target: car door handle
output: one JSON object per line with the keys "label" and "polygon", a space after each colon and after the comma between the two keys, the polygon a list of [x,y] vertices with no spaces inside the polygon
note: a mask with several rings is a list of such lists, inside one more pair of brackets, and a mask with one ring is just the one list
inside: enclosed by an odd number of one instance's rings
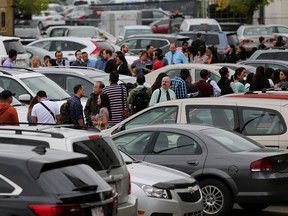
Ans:
{"label": "car door handle", "polygon": [[199,161],[187,161],[187,164],[195,166],[199,164]]}

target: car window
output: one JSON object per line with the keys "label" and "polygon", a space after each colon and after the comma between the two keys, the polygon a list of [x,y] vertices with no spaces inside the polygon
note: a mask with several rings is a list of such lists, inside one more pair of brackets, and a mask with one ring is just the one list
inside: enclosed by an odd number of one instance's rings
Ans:
{"label": "car window", "polygon": [[[271,68],[275,70],[287,70],[287,67],[281,65],[270,63],[269,64],[268,62],[267,67]],[[260,65],[261,66],[264,64]]]}
{"label": "car window", "polygon": [[[197,82],[201,79],[200,76],[200,71],[202,70],[198,69],[195,69],[195,82]],[[216,74],[211,72],[210,78],[216,82],[217,84],[220,79],[220,77],[216,75]]]}
{"label": "car window", "polygon": [[132,49],[137,49],[136,45],[137,47],[137,43],[138,39],[128,39],[130,40],[125,40],[125,42],[121,43],[120,46],[124,43],[128,44],[129,48]]}
{"label": "car window", "polygon": [[227,34],[227,42],[228,44],[232,44],[236,46],[234,47],[238,47],[239,45],[239,40],[237,36],[237,34]]}
{"label": "car window", "polygon": [[60,37],[65,35],[66,28],[59,28],[57,29],[52,29],[50,35],[50,37]]}
{"label": "car window", "polygon": [[220,43],[219,39],[219,35],[206,34],[204,38],[205,43],[208,45],[219,45]]}
{"label": "car window", "polygon": [[268,28],[264,27],[265,28],[261,27],[255,27],[251,28],[248,28],[244,29],[243,35],[246,36],[257,36],[262,35],[262,36],[266,35],[270,35],[272,34],[270,30]]}
{"label": "car window", "polygon": [[203,106],[186,106],[186,115],[187,123],[194,124],[212,125],[218,127],[220,127],[232,130],[237,127],[237,122],[235,122],[237,118],[237,114],[235,110],[237,108],[229,108],[221,106],[215,106],[211,107]]}
{"label": "car window", "polygon": [[67,31],[67,36],[85,37],[100,37],[98,33],[95,29],[91,28],[82,28],[76,29],[78,28],[73,28],[68,30]]}
{"label": "car window", "polygon": [[169,23],[169,19],[164,19],[155,24],[159,26],[164,25],[168,25]]}
{"label": "car window", "polygon": [[158,11],[153,11],[153,17],[154,19],[158,18],[162,18],[163,17],[167,15],[162,12]]}
{"label": "car window", "polygon": [[278,28],[278,32],[281,33],[288,33],[288,28],[286,27],[279,26]]}
{"label": "car window", "polygon": [[256,59],[275,59],[276,56],[275,53],[263,53],[259,55]]}
{"label": "car window", "polygon": [[70,95],[73,95],[74,93],[74,89],[75,85],[79,84],[83,85],[85,89],[85,93],[84,95],[85,97],[89,97],[91,93],[92,91],[93,93],[93,84],[90,82],[86,80],[81,78],[82,77],[72,76],[67,76],[66,79],[66,84],[65,82],[66,89]]}
{"label": "car window", "polygon": [[151,44],[155,47],[160,48],[162,48],[169,45],[169,42],[166,40],[159,40],[156,39],[152,40]]}
{"label": "car window", "polygon": [[18,186],[13,182],[2,175],[0,175],[0,195],[12,195],[16,188],[15,188],[16,186],[18,190],[19,189],[21,188]]}
{"label": "car window", "polygon": [[206,24],[202,24],[198,25],[197,24],[193,25],[190,25],[189,27],[189,31],[220,31],[219,26],[217,25]]}
{"label": "car window", "polygon": [[167,155],[186,155],[201,154],[202,152],[201,148],[197,142],[193,139],[190,137],[180,134],[176,133],[164,132],[160,132],[158,136],[154,146],[153,151],[154,154]]}
{"label": "car window", "polygon": [[16,94],[15,97],[18,98],[19,98],[19,96],[23,94],[27,94],[31,95],[29,93],[21,84],[14,80],[6,77],[1,77],[1,81],[2,80],[4,85],[3,87],[1,86],[3,89],[11,90],[10,91]]}
{"label": "car window", "polygon": [[128,29],[130,30],[126,30],[124,38],[126,38],[132,35],[143,34],[151,34],[153,33],[151,29]]}
{"label": "car window", "polygon": [[165,107],[159,107],[152,109],[149,110],[137,116],[136,117],[125,124],[125,129],[133,128],[137,126],[146,125],[156,124],[175,123],[177,122],[178,106],[167,106]]}
{"label": "car window", "polygon": [[116,144],[119,149],[132,155],[142,155],[144,154],[144,150],[148,148],[148,145],[153,133],[154,132],[144,131],[146,132],[141,131],[140,132],[136,132],[124,135],[113,139],[114,143]]}
{"label": "car window", "polygon": [[173,77],[179,76],[181,69],[172,69],[170,70],[165,72],[170,79],[175,78]]}
{"label": "car window", "polygon": [[286,126],[284,120],[279,112],[275,111],[276,110],[262,109],[254,109],[242,108],[241,111],[242,116],[243,124],[242,130],[244,135],[276,135],[283,134],[286,130]]}
{"label": "car window", "polygon": [[3,42],[6,50],[7,56],[9,52],[9,50],[14,49],[16,50],[18,54],[24,54],[25,52],[25,48],[24,50],[23,46],[20,41],[16,40],[4,40]]}
{"label": "car window", "polygon": [[51,47],[49,51],[58,51],[56,50],[65,51],[78,50],[82,50],[82,49],[86,48],[86,46],[82,44],[76,42],[70,41],[52,41]]}
{"label": "car window", "polygon": [[32,45],[40,48],[50,51],[52,51],[50,49],[52,41],[40,41],[42,42],[37,42],[34,44]]}

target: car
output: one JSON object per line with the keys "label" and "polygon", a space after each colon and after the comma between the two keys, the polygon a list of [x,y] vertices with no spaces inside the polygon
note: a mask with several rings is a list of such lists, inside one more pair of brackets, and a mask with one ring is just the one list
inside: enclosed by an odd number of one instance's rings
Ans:
{"label": "car", "polygon": [[15,27],[14,32],[15,32],[14,35],[15,37],[19,37],[20,38],[20,42],[24,45],[26,45],[31,42],[42,38],[41,32],[40,31],[38,27],[25,26],[23,27]]}
{"label": "car", "polygon": [[51,37],[49,38],[43,38],[28,44],[27,46],[34,46],[42,48],[49,51],[50,52],[54,53],[59,50],[61,50],[63,54],[63,57],[68,59],[71,62],[76,60],[75,53],[76,50],[80,50],[83,52],[87,52],[89,56],[89,58],[96,60],[98,57],[99,53],[101,49],[108,49],[112,50],[112,53],[114,51],[112,46],[107,42],[105,40],[99,39],[94,38],[94,39],[81,38],[77,37]]}
{"label": "car", "polygon": [[[155,81],[157,77],[160,73],[166,73],[171,79],[175,77],[180,75],[181,68],[182,69],[186,69],[190,70],[190,72],[193,82],[198,82],[200,79],[200,72],[203,68],[211,72],[211,76],[210,77],[211,79],[216,81],[217,83],[220,79],[220,77],[219,70],[223,67],[215,65],[211,64],[212,65],[204,64],[200,64],[194,63],[192,64],[180,64],[168,65],[145,75],[146,82],[152,85]],[[230,69],[229,68],[230,74],[235,74],[233,73],[235,72]]]}
{"label": "car", "polygon": [[65,25],[65,19],[62,15],[55,11],[40,11],[40,14],[38,15],[32,15],[32,21],[37,25],[40,30],[43,30],[50,26],[59,25]]}
{"label": "car", "polygon": [[150,44],[154,46],[155,48],[159,48],[162,49],[163,54],[164,54],[170,51],[170,45],[171,43],[175,43],[177,47],[178,48],[182,47],[182,42],[184,41],[188,41],[189,37],[185,36],[169,34],[143,34],[141,35],[133,35],[117,44],[119,47],[123,44],[128,44],[129,48],[129,51],[135,54],[136,55],[138,55],[139,51],[142,50],[146,50],[146,46]]}
{"label": "car", "polygon": [[[103,71],[96,69],[86,69],[75,67],[65,68],[61,68],[61,72],[57,67],[48,68],[42,67],[44,68],[34,69],[34,71],[43,74],[52,80],[60,86],[67,92],[71,95],[74,95],[74,87],[76,84],[80,84],[84,86],[85,90],[84,97],[89,97],[93,91],[93,87],[96,81],[102,81],[106,86],[110,86],[109,79],[109,75]],[[123,84],[130,83],[134,84],[136,81],[135,77],[124,75],[119,75],[119,84]]]}
{"label": "car", "polygon": [[[151,27],[153,33],[167,34],[176,33],[179,31],[181,23],[183,22],[184,17],[177,17],[173,19],[172,19],[168,16],[167,16],[154,21],[155,22],[150,23],[150,27]],[[170,25],[170,30],[169,28]]]}
{"label": "car", "polygon": [[151,26],[141,25],[130,25],[128,26],[123,26],[119,33],[117,37],[117,40],[116,44],[129,37],[132,35],[136,35],[141,34],[139,35],[147,34],[151,34],[153,33],[150,27]]}
{"label": "car", "polygon": [[[246,69],[247,73],[247,74],[252,73],[254,73],[255,75],[256,71],[256,67],[247,65],[236,64],[232,63],[215,63],[212,65],[217,65],[219,66],[226,67],[234,71],[238,68],[243,67]],[[232,75],[235,73],[231,74]]]}
{"label": "car", "polygon": [[71,37],[84,37],[89,38],[89,37],[93,38],[97,38],[104,39],[109,42],[115,44],[117,39],[117,38],[106,31],[102,29],[92,26],[52,26],[54,27],[49,27],[45,32],[45,37],[59,37],[64,36]]}
{"label": "car", "polygon": [[206,46],[211,46],[216,45],[217,47],[217,51],[222,55],[224,55],[226,51],[225,50],[228,45],[231,44],[238,48],[239,44],[239,41],[236,33],[234,32],[224,32],[206,31],[207,32],[199,31],[190,31],[186,32],[180,32],[177,34],[189,37],[191,41],[196,40],[196,37],[197,33],[201,33],[202,35],[201,39],[205,42]]}
{"label": "car", "polygon": [[284,37],[288,38],[288,27],[287,25],[273,24],[268,24],[267,27],[271,30],[273,35],[276,36],[286,36]]}
{"label": "car", "polygon": [[[131,194],[131,188],[130,175],[124,162],[117,148],[110,137],[95,130],[82,129],[74,129],[60,125],[50,126],[2,126],[0,129],[0,141],[19,146],[27,145],[37,147],[39,148],[44,146],[52,149],[84,154],[88,156],[88,160],[87,164],[91,166],[113,189],[113,191],[118,193],[118,216],[137,216],[137,198]],[[90,214],[93,216],[100,214]],[[74,178],[74,185],[76,181]]]}
{"label": "car", "polygon": [[180,31],[220,31],[218,32],[222,31],[220,24],[214,19],[208,18],[192,18],[188,19],[184,19],[180,26]]}
{"label": "car", "polygon": [[288,201],[288,186],[286,182],[288,179],[288,166],[286,161],[288,160],[288,150],[267,148],[260,144],[250,139],[235,132],[209,126],[178,124],[168,124],[164,125],[154,125],[138,127],[115,134],[112,138],[115,143],[119,148],[138,159],[179,170],[192,176],[198,181],[201,188],[204,202],[204,216],[221,215],[226,216],[230,215],[235,201],[243,208],[249,210],[258,211],[263,209],[274,203],[283,203]]}
{"label": "car", "polygon": [[[159,214],[165,215],[184,215],[188,214],[198,216],[202,216],[203,204],[203,200],[200,188],[197,182],[194,178],[187,174],[170,168],[147,162],[137,160],[126,153],[120,150],[120,152],[124,160],[131,175],[131,193],[138,197],[138,212],[139,216],[147,216]],[[189,190],[193,189],[193,194]],[[184,196],[187,198],[184,200]]]}
{"label": "car", "polygon": [[117,215],[117,195],[113,192],[111,188],[88,164],[87,156],[86,155],[48,149],[42,146],[33,146],[9,145],[1,142],[0,147],[1,168],[0,169],[1,192],[0,215],[19,215],[34,216],[55,215],[83,215],[89,212],[90,215],[99,215],[98,211],[103,215],[112,216]]}
{"label": "car", "polygon": [[276,49],[272,49],[258,50],[256,51],[250,56],[248,60],[268,60],[266,59],[272,60],[276,60],[287,61],[288,55],[288,49],[282,48],[279,49],[275,48]]}
{"label": "car", "polygon": [[273,60],[268,59],[264,60],[251,60],[247,59],[249,60],[242,61],[237,64],[243,65],[247,65],[252,66],[257,68],[258,66],[262,66],[266,69],[267,68],[271,68],[275,70],[288,70],[288,65],[287,61]]}
{"label": "car", "polygon": [[265,25],[241,25],[237,30],[237,35],[240,42],[239,46],[243,46],[248,53],[252,53],[252,48],[254,47],[258,48],[259,43],[260,45],[259,38],[260,36],[264,37],[265,41],[265,43],[264,43],[266,47],[271,47],[276,40],[275,36],[274,36],[269,28]]}
{"label": "car", "polygon": [[268,147],[281,148],[285,149],[288,148],[288,133],[287,129],[288,121],[288,113],[287,100],[274,100],[268,99],[242,98],[222,97],[210,97],[208,98],[199,98],[175,100],[158,103],[134,114],[121,122],[106,130],[103,131],[108,134],[115,134],[121,131],[133,128],[137,126],[142,126],[154,124],[182,123],[206,125],[210,125],[235,131],[248,137]]}
{"label": "car", "polygon": [[28,56],[25,51],[22,44],[21,45],[20,38],[18,37],[0,36],[0,65],[2,65],[4,61],[8,58],[8,54],[10,49],[15,49],[17,52],[17,57],[15,61],[15,65],[18,67],[28,67],[29,63],[29,59]]}
{"label": "car", "polygon": [[42,63],[44,58],[46,56],[51,56],[49,57],[54,58],[54,54],[44,49],[34,46],[23,46],[25,50],[29,57],[29,62],[31,62],[33,56],[38,56],[40,59]]}
{"label": "car", "polygon": [[243,93],[239,93],[223,95],[222,97],[227,97],[240,98],[238,97],[245,98],[260,98],[275,99],[288,100],[288,91],[283,91],[280,89],[276,89],[272,90],[270,89],[266,89],[268,90],[258,91],[250,91]]}

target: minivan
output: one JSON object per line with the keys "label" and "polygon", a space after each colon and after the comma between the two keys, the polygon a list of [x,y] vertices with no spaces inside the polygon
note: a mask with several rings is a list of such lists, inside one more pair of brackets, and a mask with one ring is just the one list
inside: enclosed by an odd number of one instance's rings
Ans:
{"label": "minivan", "polygon": [[220,24],[214,19],[206,18],[192,18],[190,19],[184,19],[181,25],[180,26],[180,31],[222,31]]}

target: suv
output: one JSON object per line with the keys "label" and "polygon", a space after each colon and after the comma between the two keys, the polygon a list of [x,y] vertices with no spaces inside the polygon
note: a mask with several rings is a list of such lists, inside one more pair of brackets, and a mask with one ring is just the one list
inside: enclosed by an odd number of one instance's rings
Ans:
{"label": "suv", "polygon": [[20,38],[16,37],[14,37],[0,36],[0,65],[2,65],[4,61],[8,58],[8,54],[10,49],[15,49],[17,52],[17,58],[15,62],[15,65],[19,67],[28,67],[29,65],[29,58],[25,51],[21,42],[20,43]]}
{"label": "suv", "polygon": [[110,137],[100,133],[86,130],[76,130],[59,126],[36,127],[28,126],[17,127],[15,126],[4,126],[0,128],[1,133],[0,136],[0,142],[23,145],[45,146],[54,149],[80,153],[88,155],[89,164],[93,169],[97,171],[99,175],[105,179],[118,194],[118,216],[133,216],[137,215],[137,198],[131,194],[130,175],[124,162],[116,146]]}
{"label": "suv", "polygon": [[278,60],[287,61],[288,57],[288,49],[282,48],[273,48],[275,49],[269,48],[271,49],[262,50],[258,50],[253,53],[249,58],[249,60],[268,60],[266,59],[273,60]]}
{"label": "suv", "polygon": [[48,149],[42,146],[33,147],[31,146],[9,145],[1,143],[0,148],[0,180],[1,184],[0,191],[1,196],[0,201],[0,215],[15,215],[38,216],[44,216],[49,215],[53,216],[60,215],[70,216],[81,215],[96,215],[100,211],[104,215],[114,216],[117,212],[117,197],[108,184],[88,165],[87,157],[81,154],[70,153]]}

